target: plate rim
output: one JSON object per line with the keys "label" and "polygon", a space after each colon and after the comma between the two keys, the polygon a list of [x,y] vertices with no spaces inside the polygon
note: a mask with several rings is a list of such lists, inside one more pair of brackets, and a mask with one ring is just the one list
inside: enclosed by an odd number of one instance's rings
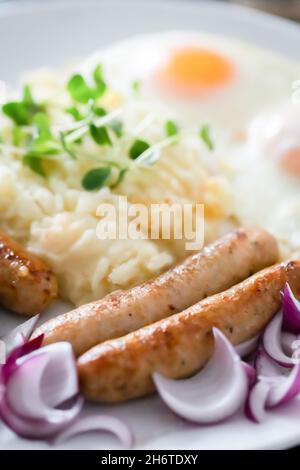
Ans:
{"label": "plate rim", "polygon": [[[212,10],[216,8],[226,11],[231,10],[243,15],[247,15],[249,21],[249,15],[253,19],[259,19],[280,25],[284,25],[296,30],[299,34],[300,27],[296,21],[273,14],[244,5],[229,3],[222,3],[218,0],[203,0],[197,4],[192,0],[159,0],[159,2],[148,0],[143,0],[143,4],[138,0],[127,0],[126,4],[126,8],[130,8],[134,6],[150,8],[157,8],[163,6],[175,5],[180,8],[203,9]],[[96,7],[96,8],[108,6],[124,7],[124,2],[121,0],[73,0],[71,4],[70,0],[51,0],[51,2],[43,3],[32,0],[19,1],[15,0],[0,4],[0,18],[4,18],[8,16],[29,13],[33,11],[44,12],[69,8]]]}
{"label": "plate rim", "polygon": [[[161,2],[130,0],[126,3],[126,8],[133,8],[137,5],[140,9],[144,8],[155,9],[172,5],[179,10],[189,8],[196,11],[204,10],[206,12],[213,11],[216,7],[220,12],[225,11],[227,16],[231,10],[237,16],[239,16],[250,25],[252,23],[254,27],[256,23],[266,26],[266,35],[275,33],[281,30],[300,39],[300,26],[295,22],[285,19],[241,5],[223,3],[214,0],[210,1],[196,2],[189,0],[159,0]],[[99,9],[107,7],[124,8],[124,3],[120,0],[105,0],[100,2],[96,0],[73,0],[72,4],[69,0],[52,0],[51,3],[42,3],[35,1],[27,1],[21,2],[13,1],[0,4],[0,23],[7,18],[17,15],[31,14],[33,13],[37,14],[50,11],[58,11],[71,8],[81,9],[90,7]],[[287,436],[277,440],[274,444],[267,447],[269,449],[282,449],[296,445],[300,443],[300,433],[292,438]],[[252,446],[252,450],[262,448],[257,442],[257,446]],[[27,445],[30,447],[30,441]]]}
{"label": "plate rim", "polygon": [[[201,0],[201,2],[196,2],[193,0],[126,0],[126,4],[121,0],[71,0],[51,0],[51,2],[41,3],[36,0],[27,0],[21,1],[14,0],[0,4],[0,22],[15,16],[50,13],[64,11],[71,9],[93,8],[99,10],[102,8],[130,9],[135,8],[140,9],[149,9],[147,11],[170,8],[171,5],[173,10],[178,12],[187,10],[201,12],[205,15],[210,15],[215,14],[217,18],[223,17],[246,25],[245,38],[239,29],[237,33],[234,29],[230,33],[220,32],[221,34],[260,46],[265,49],[274,51],[280,54],[286,54],[293,60],[300,60],[300,53],[296,47],[289,49],[288,54],[284,44],[287,41],[297,43],[300,41],[300,24],[292,20],[246,6],[233,3],[222,2],[218,0]],[[273,45],[268,38],[272,34],[276,36],[280,34],[284,35],[283,41]],[[259,29],[258,37],[251,36],[248,32],[250,27]],[[259,39],[262,30],[263,32],[263,44],[261,45]],[[217,31],[208,30],[213,34],[217,34]],[[168,28],[171,29],[181,29],[179,28]],[[203,27],[203,31],[207,30]]]}

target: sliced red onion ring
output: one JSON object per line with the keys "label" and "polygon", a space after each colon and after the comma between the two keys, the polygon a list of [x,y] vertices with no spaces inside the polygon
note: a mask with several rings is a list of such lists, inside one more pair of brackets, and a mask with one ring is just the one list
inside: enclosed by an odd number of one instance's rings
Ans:
{"label": "sliced red onion ring", "polygon": [[258,353],[256,361],[256,367],[258,375],[258,381],[249,392],[245,407],[245,413],[248,418],[256,422],[262,422],[266,416],[266,409],[277,407],[290,401],[296,397],[300,392],[300,364],[295,365],[293,369],[290,371],[281,367],[277,364],[273,362],[271,358],[261,349]]}
{"label": "sliced red onion ring", "polygon": [[75,436],[83,433],[95,431],[108,431],[116,435],[119,439],[123,445],[123,446],[127,448],[132,447],[134,439],[133,440],[133,435],[129,427],[122,421],[118,418],[106,415],[97,415],[99,416],[94,416],[78,419],[65,430],[61,432],[55,440],[55,444],[58,444]]}
{"label": "sliced red onion ring", "polygon": [[[70,344],[65,342],[57,343],[40,348],[44,336],[26,342],[26,338],[31,334],[35,322],[31,321],[21,332],[19,327],[11,333],[11,345],[17,345],[9,355],[6,362],[0,369],[0,417],[7,426],[20,436],[33,439],[50,439],[59,433],[59,440],[64,440],[76,434],[93,430],[104,430],[113,432],[129,448],[132,444],[132,434],[129,428],[121,421],[116,418],[105,415],[78,420],[71,425],[78,416],[83,405],[83,398],[77,394],[79,390],[75,359]],[[13,337],[14,333],[18,337],[18,341]],[[70,426],[66,432],[66,426]]]}
{"label": "sliced red onion ring", "polygon": [[231,344],[221,331],[214,327],[213,332],[215,341],[213,354],[205,367],[199,372],[191,378],[183,380],[173,380],[165,377],[158,373],[154,374],[153,379],[159,394],[163,401],[177,414],[183,418],[198,423],[212,423],[220,421],[232,415],[239,408],[246,398],[248,387],[248,377],[242,362]]}
{"label": "sliced red onion ring", "polygon": [[256,349],[254,348],[256,348],[259,336],[254,336],[256,337],[252,338],[251,339],[239,344],[239,345],[234,346],[234,348],[237,354],[242,358],[248,355]]}
{"label": "sliced red onion ring", "polygon": [[248,379],[249,385],[251,386],[255,383],[256,379],[256,372],[255,368],[251,365],[247,363],[244,362],[242,363]]}
{"label": "sliced red onion ring", "polygon": [[[250,390],[245,405],[245,414],[247,418],[254,422],[259,423],[263,422],[266,418],[267,415],[266,410],[266,406],[267,398],[271,388],[272,384],[276,384],[281,379],[281,375],[282,368],[271,359],[266,353],[262,347],[259,347],[255,361],[255,366],[258,377],[258,381]],[[284,369],[286,374],[287,369]]]}
{"label": "sliced red onion ring", "polygon": [[25,438],[36,439],[42,439],[49,438],[69,424],[76,417],[82,408],[83,400],[80,396],[71,409],[68,415],[68,419],[62,423],[50,420],[52,419],[37,420],[18,415],[8,404],[3,394],[0,398],[0,416],[4,423],[18,435]]}
{"label": "sliced red onion ring", "polygon": [[286,403],[290,401],[297,396],[300,392],[300,364],[296,364],[288,376],[280,378],[282,379],[276,383],[272,384],[268,395],[266,404],[268,408],[273,408]]}
{"label": "sliced red onion ring", "polygon": [[286,283],[282,294],[283,319],[283,326],[291,332],[296,334],[300,334],[300,303],[295,297],[288,283]]}
{"label": "sliced red onion ring", "polygon": [[1,367],[0,382],[2,381],[4,384],[8,381],[10,377],[18,367],[17,365],[17,361],[20,357],[25,356],[36,350],[40,348],[43,340],[43,334],[37,337],[27,342],[26,342],[14,349],[8,357],[6,363]]}
{"label": "sliced red onion ring", "polygon": [[266,412],[265,407],[267,399],[270,389],[270,384],[263,382],[258,382],[251,390],[248,395],[245,406],[245,414],[248,419],[257,423],[260,423],[264,421],[266,417]]}
{"label": "sliced red onion ring", "polygon": [[263,348],[259,348],[256,356],[255,363],[255,367],[258,378],[263,377],[266,382],[267,377],[271,381],[275,380],[276,382],[278,378],[285,374],[289,373],[287,368],[283,368],[273,361]]}
{"label": "sliced red onion ring", "polygon": [[263,337],[263,345],[266,352],[275,362],[284,367],[292,368],[293,362],[291,357],[287,356],[283,350],[283,347],[281,341],[281,331],[283,319],[283,315],[281,310],[271,321],[266,328]]}
{"label": "sliced red onion ring", "polygon": [[[55,344],[49,345],[18,360],[18,367],[7,383],[6,396],[8,404],[20,415],[29,417],[35,419],[53,419],[57,422],[64,417],[69,418],[65,410],[60,410],[53,408],[76,395],[79,389],[78,384],[75,361],[70,343],[65,342],[61,342]],[[34,380],[31,378],[34,373]]]}
{"label": "sliced red onion ring", "polygon": [[[42,351],[48,355],[48,360],[43,373],[40,385],[40,392],[43,399],[49,406],[54,407],[68,400],[73,396],[77,394],[79,389],[75,358],[70,343],[64,342],[60,342],[43,347]],[[39,354],[41,350],[31,354],[32,358],[35,354]],[[22,364],[23,358],[18,361],[18,364]]]}
{"label": "sliced red onion ring", "polygon": [[[299,342],[299,336],[295,334],[288,332],[282,332],[281,335],[281,342],[283,350],[288,356],[292,356],[295,350],[295,343],[298,339]],[[298,345],[299,347],[300,345],[300,341]]]}
{"label": "sliced red onion ring", "polygon": [[20,346],[26,342],[30,337],[39,319],[39,315],[35,315],[35,316],[18,326],[0,339],[5,342],[6,348],[6,354],[9,355],[15,348]]}
{"label": "sliced red onion ring", "polygon": [[[83,399],[79,396],[69,407],[62,409],[54,408],[78,394],[78,385],[75,361],[70,343],[56,343],[40,349],[15,360],[14,366],[6,378],[6,387],[2,386],[2,394],[0,402],[0,415],[4,422],[18,434],[30,438],[42,438],[49,437],[63,429],[76,418],[83,405]],[[34,343],[36,339],[26,344]],[[16,355],[14,350],[11,356]],[[18,350],[26,346],[22,345]]]}

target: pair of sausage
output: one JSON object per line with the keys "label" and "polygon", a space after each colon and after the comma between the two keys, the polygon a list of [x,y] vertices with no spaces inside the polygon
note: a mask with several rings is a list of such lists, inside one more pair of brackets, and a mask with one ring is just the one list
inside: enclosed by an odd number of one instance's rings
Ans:
{"label": "pair of sausage", "polygon": [[22,246],[0,230],[0,302],[4,307],[17,313],[28,316],[34,315],[46,309],[57,295],[57,283],[55,277],[45,263],[33,255],[28,253]]}
{"label": "pair of sausage", "polygon": [[[78,360],[78,369],[82,390],[89,399],[106,402],[120,401],[145,395],[153,391],[152,374],[156,370],[169,377],[180,378],[193,374],[206,362],[211,352],[213,341],[211,331],[213,326],[220,328],[235,345],[257,334],[277,310],[280,302],[279,291],[288,280],[293,287],[300,274],[299,263],[289,263],[278,265],[261,272],[223,293],[217,294],[277,260],[278,254],[276,241],[271,235],[260,229],[252,228],[234,231],[156,279],[126,292],[118,292],[49,321],[36,331],[34,335],[45,334],[44,344],[65,340],[71,342],[76,355],[82,354]],[[90,349],[90,346],[106,341]]]}
{"label": "pair of sausage", "polygon": [[[212,327],[217,327],[226,334],[233,344],[237,344],[257,334],[276,312],[280,305],[280,291],[288,281],[295,293],[299,295],[300,261],[290,261],[263,270],[235,286],[230,287],[266,266],[275,262],[278,256],[276,241],[270,234],[258,229],[242,229],[229,234],[158,278],[126,292],[120,291],[110,295],[100,301],[89,304],[48,322],[36,331],[35,335],[45,334],[44,344],[62,340],[70,341],[77,355],[82,354],[77,361],[82,392],[93,401],[114,402],[143,396],[153,391],[152,373],[156,371],[173,378],[182,378],[193,374],[203,366],[209,357],[213,348]],[[0,231],[0,301],[7,307],[19,313],[30,315],[46,308],[57,292],[57,284],[52,274],[42,262],[28,253],[8,236]]]}
{"label": "pair of sausage", "polygon": [[238,344],[257,335],[279,309],[280,305],[280,291],[287,281],[296,295],[300,295],[300,260],[286,262],[266,269],[224,292],[215,295],[198,303],[184,311],[120,338],[107,341],[89,350],[78,359],[78,367],[81,389],[88,399],[104,402],[117,402],[144,396],[154,390],[152,375],[157,372],[174,379],[185,378],[192,375],[200,369],[210,357],[213,347],[212,327],[218,327],[234,345]]}
{"label": "pair of sausage", "polygon": [[101,300],[82,306],[70,312],[53,319],[42,325],[35,334],[45,334],[44,343],[47,344],[59,341],[67,341],[71,343],[77,357],[93,346],[106,340],[122,336],[137,329],[179,312],[202,299],[224,290],[246,278],[255,272],[275,262],[278,258],[277,244],[274,238],[265,231],[255,228],[234,230],[200,252],[188,258],[182,263],[155,279],[127,291],[118,291],[105,297]]}

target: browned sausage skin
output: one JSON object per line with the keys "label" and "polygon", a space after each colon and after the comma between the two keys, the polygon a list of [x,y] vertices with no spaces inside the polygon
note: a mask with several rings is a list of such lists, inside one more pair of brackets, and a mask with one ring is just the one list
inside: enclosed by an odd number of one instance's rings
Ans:
{"label": "browned sausage skin", "polygon": [[78,368],[82,392],[88,399],[104,402],[117,402],[143,396],[153,391],[152,373],[156,371],[172,378],[182,378],[192,375],[202,367],[209,358],[213,346],[212,327],[217,327],[228,337],[233,344],[238,344],[258,334],[280,307],[280,291],[287,281],[298,296],[300,292],[300,260],[283,263],[266,269],[224,292],[206,299],[178,314],[118,339],[108,341],[93,348],[78,358]]}
{"label": "browned sausage skin", "polygon": [[0,303],[8,309],[23,315],[30,316],[38,313],[46,309],[57,295],[57,283],[55,277],[46,265],[46,264],[33,255],[28,253],[25,249],[10,237],[0,230]]}
{"label": "browned sausage skin", "polygon": [[34,335],[45,334],[44,344],[60,341],[69,341],[73,346],[75,354],[79,355],[100,342],[123,335],[178,312],[206,297],[222,291],[239,282],[255,272],[276,262],[278,258],[277,244],[273,236],[258,228],[236,230],[226,235],[216,242],[208,246],[198,253],[188,258],[182,263],[155,279],[127,291],[118,291],[107,296],[103,299],[80,307],[66,314],[62,315],[47,322],[36,331]]}

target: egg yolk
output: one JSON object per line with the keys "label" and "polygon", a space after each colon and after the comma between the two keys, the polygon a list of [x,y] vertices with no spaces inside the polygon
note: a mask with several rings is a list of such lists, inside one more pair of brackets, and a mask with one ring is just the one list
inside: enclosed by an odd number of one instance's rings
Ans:
{"label": "egg yolk", "polygon": [[300,177],[300,147],[296,147],[290,149],[284,153],[281,157],[280,162],[280,166],[286,171],[292,175],[299,177]]}
{"label": "egg yolk", "polygon": [[158,72],[157,77],[159,84],[170,91],[174,91],[178,94],[189,96],[201,95],[220,87],[224,86],[232,80],[234,73],[234,68],[232,63],[225,57],[214,51],[198,47],[191,47],[175,50],[163,68]]}

